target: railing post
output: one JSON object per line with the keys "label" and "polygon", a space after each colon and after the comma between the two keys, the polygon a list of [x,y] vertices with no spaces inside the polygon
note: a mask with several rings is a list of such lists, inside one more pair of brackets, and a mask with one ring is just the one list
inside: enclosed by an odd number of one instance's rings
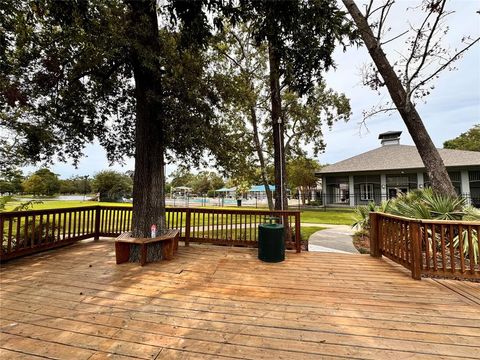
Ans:
{"label": "railing post", "polygon": [[185,234],[185,246],[188,247],[189,245],[190,236],[191,218],[191,212],[189,208],[187,208],[185,212],[186,220],[186,222],[185,227],[186,225]]}
{"label": "railing post", "polygon": [[100,232],[100,222],[101,206],[97,206],[95,210],[95,219],[94,236],[94,240],[99,240]]}
{"label": "railing post", "polygon": [[[1,213],[0,214],[0,256],[3,257],[4,251],[3,241],[4,241],[3,237],[4,227],[4,219]],[[6,235],[9,236],[11,235]],[[10,242],[10,239],[9,240]]]}
{"label": "railing post", "polygon": [[411,246],[412,252],[411,256],[412,262],[411,268],[412,274],[412,278],[416,280],[421,280],[421,273],[422,255],[420,237],[420,226],[417,221],[413,221],[409,223],[410,228]]}
{"label": "railing post", "polygon": [[369,237],[370,239],[370,255],[377,258],[382,256],[380,245],[380,240],[381,242],[379,229],[380,221],[380,215],[375,212],[370,212],[369,216],[370,226],[370,233]]}
{"label": "railing post", "polygon": [[301,252],[301,235],[300,212],[296,212],[298,213],[295,213],[295,238],[296,248],[296,252],[299,253]]}

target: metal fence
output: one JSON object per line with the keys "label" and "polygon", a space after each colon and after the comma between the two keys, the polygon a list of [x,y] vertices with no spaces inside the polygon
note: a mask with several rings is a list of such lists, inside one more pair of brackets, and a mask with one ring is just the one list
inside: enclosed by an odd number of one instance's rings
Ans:
{"label": "metal fence", "polygon": [[[375,192],[368,198],[363,197],[359,194],[349,194],[345,195],[335,194],[326,194],[319,191],[312,200],[305,202],[306,206],[309,204],[326,207],[352,207],[360,205],[366,205],[372,202],[378,205],[382,202],[392,198],[388,194]],[[466,199],[466,203],[478,208],[480,208],[480,195],[476,196],[469,193],[462,193],[460,196]]]}

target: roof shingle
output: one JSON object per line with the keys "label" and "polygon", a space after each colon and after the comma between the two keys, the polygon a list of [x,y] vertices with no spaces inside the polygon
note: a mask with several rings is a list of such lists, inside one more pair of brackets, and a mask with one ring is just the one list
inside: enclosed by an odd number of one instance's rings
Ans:
{"label": "roof shingle", "polygon": [[[390,145],[378,148],[322,168],[317,174],[340,173],[346,173],[372,171],[382,171],[408,169],[419,169],[424,168],[422,160],[415,146],[403,145]],[[480,152],[445,149],[438,149],[446,167],[453,167],[480,166]]]}

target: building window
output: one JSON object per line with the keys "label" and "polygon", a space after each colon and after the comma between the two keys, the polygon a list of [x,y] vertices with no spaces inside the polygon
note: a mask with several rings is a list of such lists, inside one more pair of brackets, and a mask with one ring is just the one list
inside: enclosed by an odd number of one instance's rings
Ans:
{"label": "building window", "polygon": [[374,198],[374,192],[373,194],[374,185],[372,184],[360,184],[360,199],[368,201],[369,200],[373,200]]}

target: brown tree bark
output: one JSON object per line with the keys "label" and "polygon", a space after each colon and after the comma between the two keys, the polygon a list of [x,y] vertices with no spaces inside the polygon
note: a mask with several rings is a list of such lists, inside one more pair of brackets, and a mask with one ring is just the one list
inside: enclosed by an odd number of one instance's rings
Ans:
{"label": "brown tree bark", "polygon": [[358,8],[353,0],[342,0],[348,10],[354,21],[368,50],[370,55],[383,79],[391,97],[403,120],[416,146],[424,164],[431,183],[431,187],[436,192],[451,196],[456,196],[456,193],[440,155],[429,135],[420,116],[411,102],[401,82],[383,51],[379,42],[373,33],[365,17]]}
{"label": "brown tree bark", "polygon": [[[258,127],[256,112],[255,106],[251,105],[250,110],[251,123],[253,128],[253,135],[255,146],[259,160],[261,173],[261,177],[266,193],[269,210],[273,210],[274,209],[272,193],[269,186],[266,171],[266,165],[260,141]],[[253,86],[253,84],[250,85]]]}
{"label": "brown tree bark", "polygon": [[269,66],[271,109],[271,113],[273,136],[275,179],[275,210],[288,210],[288,201],[286,191],[286,165],[284,147],[284,127],[283,118],[281,114],[282,109],[281,104],[279,61],[279,57],[272,43],[269,41],[268,51],[269,55]]}
{"label": "brown tree bark", "polygon": [[164,138],[163,134],[164,130],[163,121],[159,110],[161,106],[159,98],[161,91],[160,67],[157,61],[160,51],[156,4],[155,0],[139,1],[128,1],[130,9],[131,42],[130,53],[133,69],[136,88],[135,91],[136,103],[135,152],[135,162],[133,200],[132,233],[134,237],[149,237],[151,224],[155,224],[158,229],[165,229],[165,209]]}

